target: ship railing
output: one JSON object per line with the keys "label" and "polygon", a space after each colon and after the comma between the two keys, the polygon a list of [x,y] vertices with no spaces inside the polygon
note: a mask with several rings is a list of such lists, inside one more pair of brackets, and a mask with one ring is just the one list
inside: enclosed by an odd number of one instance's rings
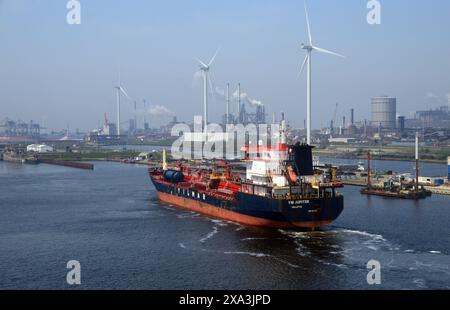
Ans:
{"label": "ship railing", "polygon": [[296,200],[315,199],[323,198],[323,196],[315,194],[296,194],[288,195],[290,194],[286,194],[284,195],[272,195],[272,198],[287,200],[285,199]]}

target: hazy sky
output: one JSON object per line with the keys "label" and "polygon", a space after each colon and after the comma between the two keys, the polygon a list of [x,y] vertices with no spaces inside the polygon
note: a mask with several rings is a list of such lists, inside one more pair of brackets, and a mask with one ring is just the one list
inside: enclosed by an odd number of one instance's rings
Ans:
{"label": "hazy sky", "polygon": [[[293,125],[302,127],[305,116],[306,84],[305,74],[297,80],[297,74],[305,54],[299,45],[307,39],[303,1],[229,0],[225,1],[199,0],[160,1],[138,0],[82,0],[82,25],[67,25],[66,20],[66,0],[0,0],[0,119],[7,118],[41,121],[51,129],[74,128],[89,129],[97,126],[106,111],[115,121],[115,86],[118,79],[118,64],[121,63],[122,83],[130,95],[141,103],[144,98],[152,105],[164,106],[176,113],[181,120],[191,121],[194,114],[202,114],[202,82],[193,83],[197,56],[206,62],[220,45],[221,50],[212,69],[212,78],[215,86],[223,87],[229,81],[234,89],[239,81],[244,92],[266,104],[267,113],[285,111]],[[398,113],[408,116],[416,109],[437,107],[445,103],[450,92],[450,0],[421,1],[417,0],[382,0],[382,25],[369,25],[366,20],[366,0],[309,0],[308,4],[314,44],[346,55],[346,59],[315,53],[313,59],[313,127],[329,124],[336,101],[340,104],[338,114],[339,120],[354,106],[357,119],[370,117],[370,98],[379,94],[398,97]],[[218,121],[225,108],[221,98],[210,104],[210,119]],[[123,119],[131,118],[132,103],[123,102]],[[160,116],[148,118],[154,125],[168,119]]]}

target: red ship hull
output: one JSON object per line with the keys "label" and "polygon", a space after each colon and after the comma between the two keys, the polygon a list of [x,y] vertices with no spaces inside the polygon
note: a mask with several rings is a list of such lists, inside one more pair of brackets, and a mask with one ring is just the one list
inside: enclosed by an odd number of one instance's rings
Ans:
{"label": "red ship hull", "polygon": [[286,229],[293,228],[299,228],[312,229],[330,224],[332,220],[313,221],[303,222],[287,222],[277,221],[255,217],[239,213],[224,209],[222,209],[210,204],[188,198],[173,195],[158,191],[158,197],[161,201],[183,209],[189,210],[211,217],[235,222],[246,225],[273,228],[282,228]]}

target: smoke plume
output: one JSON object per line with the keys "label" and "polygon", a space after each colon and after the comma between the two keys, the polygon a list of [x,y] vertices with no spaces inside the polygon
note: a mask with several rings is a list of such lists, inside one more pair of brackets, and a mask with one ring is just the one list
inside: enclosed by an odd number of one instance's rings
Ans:
{"label": "smoke plume", "polygon": [[[254,99],[248,96],[248,94],[244,92],[241,92],[241,99],[242,101],[254,106],[262,106],[263,104],[261,101]],[[221,98],[226,99],[226,91],[223,89],[219,87],[216,87],[215,89],[215,93]],[[238,100],[239,94],[238,90],[237,90],[232,94],[230,99],[234,99]]]}
{"label": "smoke plume", "polygon": [[145,109],[139,109],[134,112],[135,114],[139,115],[158,116],[171,116],[169,117],[176,116],[174,115],[176,114],[166,107],[161,105],[153,105],[155,106],[151,106]]}

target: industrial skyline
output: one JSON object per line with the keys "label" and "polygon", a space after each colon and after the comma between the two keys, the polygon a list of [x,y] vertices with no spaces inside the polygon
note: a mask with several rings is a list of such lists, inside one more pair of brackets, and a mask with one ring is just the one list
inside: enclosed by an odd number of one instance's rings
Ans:
{"label": "industrial skyline", "polygon": [[[263,103],[267,114],[286,112],[293,126],[303,128],[306,117],[306,90],[303,83],[296,79],[300,65],[299,42],[307,42],[307,31],[302,1],[237,3],[232,1],[208,7],[206,1],[172,2],[140,1],[111,3],[106,1],[84,2],[82,9],[83,17],[81,25],[66,25],[65,20],[65,1],[42,1],[36,3],[20,0],[5,1],[0,5],[0,37],[2,41],[0,68],[2,118],[34,120],[56,130],[69,127],[87,129],[97,126],[106,111],[112,118],[116,113],[116,98],[112,88],[117,85],[117,64],[122,67],[122,82],[139,106],[145,98],[149,106],[175,113],[179,120],[190,121],[193,115],[203,115],[203,96],[201,87],[193,87],[194,58],[207,59],[221,45],[221,51],[211,76],[215,86],[224,89],[229,82],[232,92],[240,82],[244,90]],[[450,73],[450,42],[441,36],[443,29],[450,29],[450,2],[437,0],[433,5],[416,1],[383,2],[383,18],[380,25],[369,25],[366,21],[366,2],[352,0],[342,4],[319,1],[308,1],[308,8],[315,39],[348,56],[343,62],[317,55],[314,65],[314,110],[312,116],[312,128],[326,127],[336,103],[346,114],[354,107],[357,118],[371,120],[370,102],[372,97],[387,95],[398,98],[397,113],[408,118],[417,110],[437,109],[448,101]],[[210,121],[220,123],[225,110],[225,98],[218,97],[208,105]],[[133,105],[122,103],[124,121],[133,117]],[[160,117],[149,118],[149,122],[158,123]],[[166,112],[165,123],[173,116]],[[232,114],[237,105],[231,103]]]}
{"label": "industrial skyline", "polygon": [[[389,0],[229,0],[225,1],[197,0],[0,0],[0,291],[41,290],[144,290],[147,304],[215,309],[223,306],[276,307],[278,303],[312,306],[356,303],[345,291],[430,291],[450,288],[450,214],[450,1]],[[415,292],[413,296],[390,294],[397,303],[429,301]],[[338,297],[311,296],[311,290],[345,292]],[[378,299],[387,304],[388,300],[376,292]]]}

